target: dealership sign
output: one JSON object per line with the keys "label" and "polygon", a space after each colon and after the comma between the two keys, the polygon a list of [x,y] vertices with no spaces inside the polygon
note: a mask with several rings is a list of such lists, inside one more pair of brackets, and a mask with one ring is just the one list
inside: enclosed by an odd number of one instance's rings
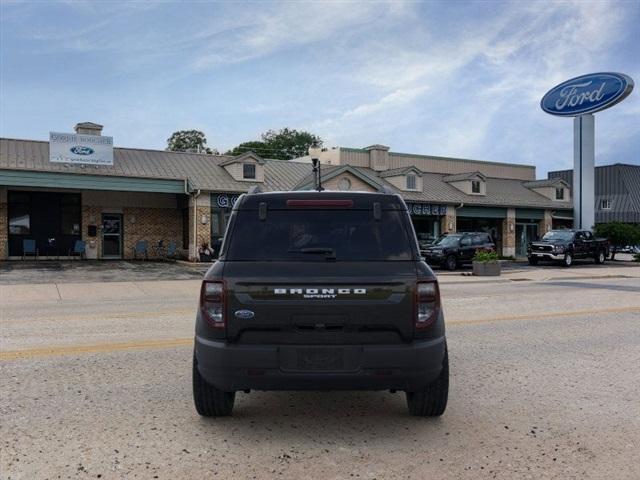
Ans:
{"label": "dealership sign", "polygon": [[49,162],[60,163],[103,165],[113,165],[113,138],[105,136],[50,132],[49,149]]}
{"label": "dealership sign", "polygon": [[221,208],[232,208],[238,199],[240,195],[226,194],[219,194],[216,199],[216,205]]}
{"label": "dealership sign", "polygon": [[407,204],[410,215],[433,215],[437,216],[446,214],[447,207],[443,205],[434,205],[423,203],[409,203]]}
{"label": "dealership sign", "polygon": [[619,73],[605,72],[585,75],[568,80],[558,85],[547,92],[541,100],[541,108],[547,113],[560,116],[576,116],[596,112],[610,107],[620,102],[630,94],[635,83],[629,76]]}

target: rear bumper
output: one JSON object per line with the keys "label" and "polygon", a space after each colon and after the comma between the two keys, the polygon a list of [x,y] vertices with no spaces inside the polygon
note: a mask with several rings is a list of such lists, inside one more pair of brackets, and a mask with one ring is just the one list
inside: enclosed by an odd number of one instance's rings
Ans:
{"label": "rear bumper", "polygon": [[420,391],[440,374],[446,346],[445,337],[426,341],[416,341],[409,344],[392,345],[238,345],[195,337],[195,353],[200,373],[208,383],[223,391],[233,391],[250,389],[261,390],[381,390],[392,389],[410,391]]}

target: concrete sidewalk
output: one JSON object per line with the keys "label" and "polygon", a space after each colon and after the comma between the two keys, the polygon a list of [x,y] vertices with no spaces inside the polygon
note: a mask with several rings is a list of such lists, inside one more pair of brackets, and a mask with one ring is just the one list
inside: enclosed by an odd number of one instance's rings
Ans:
{"label": "concrete sidewalk", "polygon": [[142,281],[136,282],[112,282],[68,283],[26,284],[0,285],[0,307],[10,305],[49,302],[73,302],[85,300],[96,301],[112,301],[142,298],[169,298],[173,297],[186,298],[191,298],[196,302],[200,290],[201,280]]}

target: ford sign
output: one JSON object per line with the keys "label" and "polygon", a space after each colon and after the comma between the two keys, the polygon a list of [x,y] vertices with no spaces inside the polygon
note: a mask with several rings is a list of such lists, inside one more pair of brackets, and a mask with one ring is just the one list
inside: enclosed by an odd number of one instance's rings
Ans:
{"label": "ford sign", "polygon": [[236,310],[234,314],[237,318],[241,319],[245,319],[245,320],[254,318],[255,315],[253,311],[249,310]]}
{"label": "ford sign", "polygon": [[95,153],[95,151],[93,148],[85,146],[74,146],[70,148],[71,153],[78,155],[91,155]]}
{"label": "ford sign", "polygon": [[549,90],[541,100],[541,109],[550,114],[560,116],[576,116],[596,112],[611,107],[626,98],[632,91],[634,84],[633,80],[627,75],[616,73],[604,72],[580,76],[564,82]]}

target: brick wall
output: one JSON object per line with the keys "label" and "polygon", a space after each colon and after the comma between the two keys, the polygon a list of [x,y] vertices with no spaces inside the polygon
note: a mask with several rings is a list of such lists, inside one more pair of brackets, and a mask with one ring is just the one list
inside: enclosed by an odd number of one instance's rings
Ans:
{"label": "brick wall", "polygon": [[515,256],[516,238],[515,229],[516,213],[514,208],[507,208],[507,218],[503,220],[502,229],[502,255],[507,256]]}
{"label": "brick wall", "polygon": [[87,258],[100,258],[102,249],[101,246],[101,233],[99,229],[97,231],[97,236],[93,237],[88,237],[88,225],[94,225],[98,226],[101,225],[101,207],[83,205],[81,212],[82,212],[81,216],[82,240],[85,241],[86,245]]}
{"label": "brick wall", "polygon": [[123,210],[124,244],[123,247],[123,256],[126,260],[134,258],[133,252],[136,242],[143,240],[148,241],[149,251],[149,258],[155,258],[155,252],[154,248],[157,244],[159,240],[163,240],[166,247],[171,240],[180,248],[182,241],[182,216],[181,211],[177,209],[159,208],[148,208],[126,207]]}
{"label": "brick wall", "polygon": [[541,237],[546,233],[552,229],[553,220],[552,215],[550,210],[545,210],[544,215],[544,219],[540,220],[539,223],[538,235]]}
{"label": "brick wall", "polygon": [[[196,208],[196,219],[195,223],[196,229],[196,239],[195,252],[193,247],[194,211],[193,206],[189,207],[189,258],[193,260],[198,259],[198,248],[204,243],[211,245],[211,208],[208,206],[204,206],[198,205]],[[203,216],[206,220],[206,224],[202,223]]]}
{"label": "brick wall", "polygon": [[457,229],[457,217],[456,210],[455,206],[447,205],[446,215],[441,218],[441,233],[456,233]]}

